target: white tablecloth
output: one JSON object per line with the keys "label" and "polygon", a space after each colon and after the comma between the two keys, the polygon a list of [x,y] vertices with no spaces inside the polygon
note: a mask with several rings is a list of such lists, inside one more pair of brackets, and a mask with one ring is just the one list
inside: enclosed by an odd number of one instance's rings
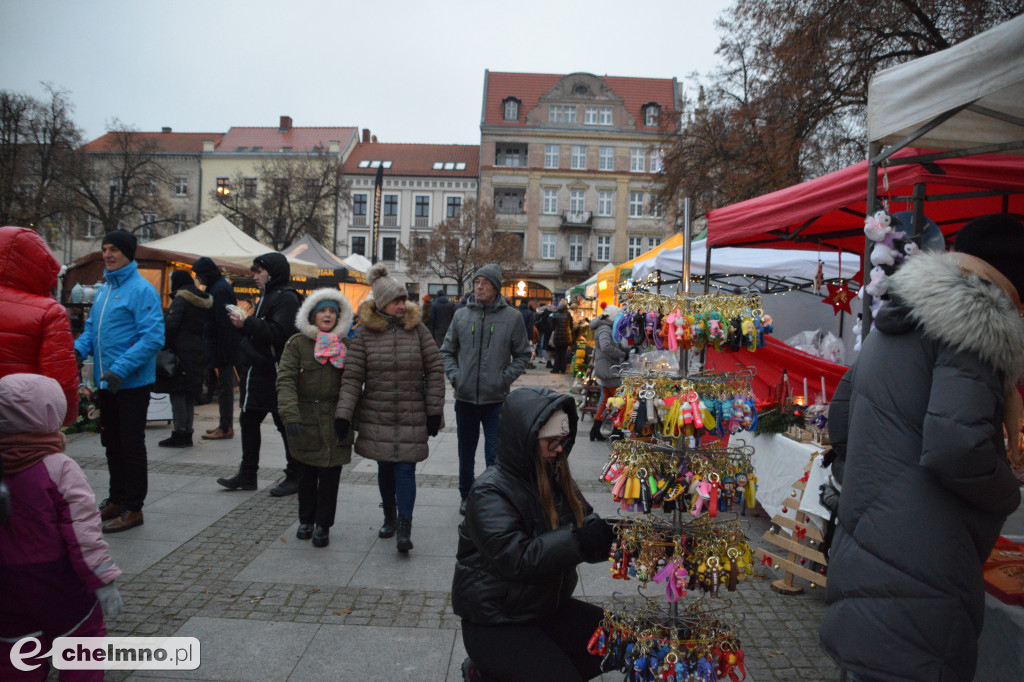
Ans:
{"label": "white tablecloth", "polygon": [[[796,441],[781,435],[758,435],[744,432],[732,437],[730,444],[744,442],[754,448],[752,460],[757,478],[757,499],[771,518],[782,513],[783,503],[789,499],[794,483],[803,476],[804,470],[813,452],[823,452],[828,446]],[[829,514],[820,504],[818,497],[818,488],[827,478],[828,470],[816,465],[807,482],[805,495],[799,509],[827,520]],[[787,506],[787,516],[795,517],[796,510]]]}

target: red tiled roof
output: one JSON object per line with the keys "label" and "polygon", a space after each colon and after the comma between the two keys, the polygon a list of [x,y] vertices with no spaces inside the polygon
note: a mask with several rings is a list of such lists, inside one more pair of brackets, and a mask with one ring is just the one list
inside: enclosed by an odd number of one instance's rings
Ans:
{"label": "red tiled roof", "polygon": [[[538,105],[540,98],[554,88],[567,74],[548,74],[488,72],[485,81],[486,96],[483,125],[496,126],[525,127],[526,115]],[[623,105],[636,122],[638,130],[655,132],[658,128],[646,127],[642,109],[643,105],[652,102],[661,105],[663,117],[668,114],[670,120],[674,119],[675,91],[675,79],[665,79],[606,76],[596,76],[604,81],[613,92],[623,99]],[[518,121],[503,121],[503,100],[508,97],[515,97],[521,101],[520,113]],[[583,112],[577,113],[581,124]]]}
{"label": "red tiled roof", "polygon": [[[477,177],[479,169],[479,145],[413,144],[385,143],[359,143],[343,165],[342,172],[348,174],[363,174],[372,175],[376,173],[376,168],[367,167],[359,168],[359,161],[392,161],[392,166],[384,171],[390,175],[436,176],[457,177]],[[434,170],[433,165],[437,162],[465,163],[464,170]]]}
{"label": "red tiled roof", "polygon": [[232,127],[222,138],[216,149],[217,152],[227,152],[244,151],[239,149],[244,147],[246,151],[251,151],[253,147],[259,147],[261,152],[277,152],[288,146],[295,152],[308,152],[319,146],[327,149],[330,141],[338,141],[343,151],[357,134],[357,127],[292,127],[282,133],[278,127]]}
{"label": "red tiled roof", "polygon": [[[161,152],[167,153],[196,154],[202,152],[204,141],[215,141],[220,140],[223,134],[219,132],[213,133],[136,132],[131,135],[154,145]],[[108,152],[117,151],[118,147],[116,133],[109,132],[104,135],[84,145],[82,149],[88,152]]]}

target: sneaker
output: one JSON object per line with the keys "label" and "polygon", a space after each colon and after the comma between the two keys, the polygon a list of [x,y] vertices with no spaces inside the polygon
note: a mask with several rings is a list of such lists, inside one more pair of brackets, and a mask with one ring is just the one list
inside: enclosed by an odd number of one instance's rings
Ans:
{"label": "sneaker", "polygon": [[102,528],[102,533],[113,533],[125,531],[138,526],[143,525],[144,521],[143,513],[140,511],[131,511],[126,509],[118,516],[104,525]]}

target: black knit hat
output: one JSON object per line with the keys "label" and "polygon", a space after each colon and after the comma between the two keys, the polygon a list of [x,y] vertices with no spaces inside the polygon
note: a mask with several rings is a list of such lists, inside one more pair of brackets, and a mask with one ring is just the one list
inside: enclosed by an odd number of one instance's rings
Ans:
{"label": "black knit hat", "polygon": [[114,246],[126,256],[129,261],[134,261],[138,241],[136,237],[128,231],[122,229],[118,229],[105,234],[100,246],[110,244]]}
{"label": "black knit hat", "polygon": [[956,235],[954,246],[955,251],[975,256],[985,261],[994,267],[1009,280],[1016,289],[1020,297],[1024,301],[1024,225],[1012,215],[1002,213],[983,216],[968,222]]}
{"label": "black knit hat", "polygon": [[171,285],[171,293],[173,294],[182,287],[195,284],[191,274],[187,271],[183,270],[176,270],[172,272],[170,281]]}

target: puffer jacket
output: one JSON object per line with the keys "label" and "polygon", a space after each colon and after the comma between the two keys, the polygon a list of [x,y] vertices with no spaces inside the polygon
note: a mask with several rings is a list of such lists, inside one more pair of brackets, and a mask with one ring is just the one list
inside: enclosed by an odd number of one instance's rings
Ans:
{"label": "puffer jacket", "polygon": [[337,302],[340,311],[335,325],[330,333],[338,337],[342,344],[348,345],[347,334],[353,320],[352,306],[338,289],[317,289],[305,299],[296,316],[295,323],[300,332],[291,337],[285,347],[278,369],[276,384],[279,415],[285,424],[298,423],[303,426],[299,438],[289,440],[289,449],[294,458],[308,465],[320,467],[334,467],[350,463],[353,437],[351,431],[342,442],[337,438],[333,424],[344,368],[337,368],[329,362],[322,363],[313,356],[319,330],[310,320],[310,314],[317,304],[327,299]]}
{"label": "puffer jacket", "polygon": [[290,279],[290,267],[285,256],[278,253],[271,253],[261,257],[270,276],[262,296],[253,314],[246,318],[241,329],[242,337],[241,346],[242,364],[247,367],[243,381],[245,394],[241,410],[264,410],[273,412],[277,410],[276,387],[277,366],[287,340],[296,333],[295,318],[301,303],[300,294],[287,285]]}
{"label": "puffer jacket", "polygon": [[622,347],[614,341],[612,335],[614,320],[607,315],[603,314],[590,321],[589,326],[593,331],[595,351],[594,356],[595,375],[602,387],[617,387],[621,385],[621,379],[618,373],[612,370],[613,366],[620,364],[625,357],[626,353]]}
{"label": "puffer jacket", "polygon": [[360,329],[349,345],[336,414],[340,418],[356,422],[358,433],[354,448],[357,454],[377,461],[400,462],[420,462],[428,457],[427,416],[438,416],[443,414],[445,386],[442,361],[432,335],[421,322],[421,310],[415,303],[407,303],[407,313],[400,319],[382,316],[375,308],[372,301],[364,301],[359,308]]}
{"label": "puffer jacket", "polygon": [[531,349],[522,316],[517,309],[509,306],[500,294],[494,301],[485,306],[477,302],[474,296],[470,296],[466,307],[457,310],[440,350],[444,363],[444,372],[454,389],[456,400],[482,405],[504,402],[512,384],[525,370],[531,355]]}
{"label": "puffer jacket", "polygon": [[205,324],[203,336],[206,366],[210,368],[219,367],[232,367],[239,364],[241,337],[238,330],[231,324],[226,306],[238,304],[232,285],[221,273],[212,259],[204,257],[197,260],[193,267],[194,272],[204,279],[206,290],[213,298],[213,306]]}
{"label": "puffer jacket", "polygon": [[551,329],[549,343],[550,347],[565,347],[571,345],[573,334],[573,324],[571,314],[566,310],[560,309],[551,316]]}
{"label": "puffer jacket", "polygon": [[958,254],[923,253],[908,260],[890,280],[892,300],[881,309],[857,361],[839,385],[830,410],[830,436],[843,461],[838,522],[828,564],[827,606],[819,633],[822,645],[844,668],[880,680],[970,681],[974,676],[984,607],[982,568],[1006,518],[1020,503],[1019,485],[1006,461],[1003,437],[1004,397],[1024,369],[1024,324],[1005,292],[958,267]]}
{"label": "puffer jacket", "polygon": [[133,261],[113,272],[103,271],[106,281],[97,292],[83,331],[73,345],[82,357],[94,356],[93,377],[97,387],[103,374],[110,370],[122,379],[122,388],[134,388],[153,384],[155,377],[155,353],[163,347],[165,339],[163,315],[159,295],[153,286],[138,273],[137,263]]}
{"label": "puffer jacket", "polygon": [[158,381],[154,390],[161,389],[170,393],[189,393],[198,396],[202,389],[205,369],[203,339],[203,331],[213,304],[213,296],[191,285],[186,285],[176,291],[165,318],[165,347],[173,351],[178,359],[175,376],[166,381]]}
{"label": "puffer jacket", "polygon": [[[539,500],[534,459],[538,431],[557,410],[569,414],[570,432],[565,450],[568,456],[575,441],[578,419],[574,399],[546,388],[529,387],[513,392],[503,406],[498,428],[498,451],[495,466],[489,467],[476,479],[467,499],[467,513],[459,528],[459,538],[452,592],[452,608],[457,615],[474,623],[488,625],[531,621],[554,613],[570,599],[578,581],[576,566],[586,559],[575,535],[574,517],[558,486],[551,487],[560,522],[559,527],[553,530]],[[593,509],[580,495],[585,515]]]}
{"label": "puffer jacket", "polygon": [[31,229],[7,226],[0,228],[0,306],[3,310],[0,320],[0,377],[16,373],[36,373],[53,378],[60,384],[67,401],[67,411],[64,426],[74,423],[78,414],[78,375],[68,312],[50,294],[56,283],[60,266],[40,236]]}

